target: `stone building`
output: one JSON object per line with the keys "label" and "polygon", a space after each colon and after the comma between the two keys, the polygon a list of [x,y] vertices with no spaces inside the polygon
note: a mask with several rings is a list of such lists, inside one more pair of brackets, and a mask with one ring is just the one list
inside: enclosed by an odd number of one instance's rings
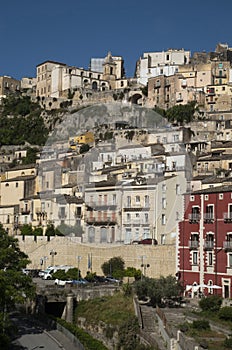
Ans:
{"label": "stone building", "polygon": [[1,76],[0,79],[0,98],[6,97],[8,95],[12,93],[18,93],[20,92],[21,84],[20,80],[15,79],[9,76]]}

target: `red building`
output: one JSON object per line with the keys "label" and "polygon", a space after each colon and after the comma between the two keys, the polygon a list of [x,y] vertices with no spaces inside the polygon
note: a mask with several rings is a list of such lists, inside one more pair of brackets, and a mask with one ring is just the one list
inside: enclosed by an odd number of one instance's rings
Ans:
{"label": "red building", "polygon": [[218,294],[225,298],[232,298],[232,186],[221,186],[193,192],[185,195],[185,212],[184,219],[179,225],[179,235],[177,243],[179,280],[183,283],[186,292],[189,290],[191,285],[196,285],[191,289],[204,292],[204,294]]}

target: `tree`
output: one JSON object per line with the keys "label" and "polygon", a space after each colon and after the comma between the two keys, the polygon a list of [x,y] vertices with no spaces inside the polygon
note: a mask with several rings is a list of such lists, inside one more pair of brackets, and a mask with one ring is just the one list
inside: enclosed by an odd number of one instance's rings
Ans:
{"label": "tree", "polygon": [[45,234],[47,236],[55,236],[56,232],[53,224],[49,224],[46,229]]}
{"label": "tree", "polygon": [[30,146],[27,150],[27,155],[22,160],[22,164],[31,164],[36,163],[37,156],[38,150],[37,148],[30,148]]}
{"label": "tree", "polygon": [[32,300],[35,295],[35,288],[31,278],[23,273],[22,269],[26,267],[30,261],[25,253],[20,251],[18,243],[18,240],[11,236],[9,236],[0,223],[0,291],[1,289],[0,298],[0,349],[7,349],[6,345],[7,339],[6,340],[7,333],[10,329],[8,315],[10,311],[15,309],[15,305],[24,303],[28,299]]}
{"label": "tree", "polygon": [[199,303],[200,308],[204,311],[209,311],[216,312],[220,309],[222,302],[222,298],[218,295],[213,295],[209,296],[200,300]]}
{"label": "tree", "polygon": [[161,276],[161,277],[157,279],[149,278],[145,278],[142,280],[136,282],[135,285],[135,291],[138,296],[138,298],[143,300],[147,298],[150,298],[151,304],[154,306],[161,303],[162,298],[167,298],[176,297],[180,295],[182,290],[182,286],[181,285],[176,279],[176,277],[170,275],[166,277]]}
{"label": "tree", "polygon": [[33,232],[32,225],[28,224],[24,224],[21,229],[21,235],[33,235]]}
{"label": "tree", "polygon": [[136,279],[134,280],[138,280],[141,279],[141,275],[142,273],[140,269],[137,269],[133,267],[127,267],[127,268],[124,272],[124,276],[127,277],[133,277]]}
{"label": "tree", "polygon": [[184,125],[184,123],[189,123],[193,120],[195,111],[197,110],[196,107],[196,102],[194,101],[184,105],[176,105],[166,111],[166,116],[169,121],[173,123],[175,123],[179,125]]}
{"label": "tree", "polygon": [[122,278],[124,274],[124,268],[125,264],[124,260],[120,257],[113,257],[108,261],[103,263],[101,267],[103,272],[105,276],[112,276],[116,278]]}
{"label": "tree", "polygon": [[88,144],[82,144],[80,148],[80,154],[84,153],[89,151],[90,147]]}

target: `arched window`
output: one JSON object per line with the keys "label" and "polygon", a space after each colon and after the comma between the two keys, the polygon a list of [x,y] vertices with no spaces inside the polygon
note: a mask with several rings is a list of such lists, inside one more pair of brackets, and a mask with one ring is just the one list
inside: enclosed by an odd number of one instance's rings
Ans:
{"label": "arched window", "polygon": [[106,243],[107,241],[107,228],[105,227],[101,227],[100,232],[100,243]]}
{"label": "arched window", "polygon": [[92,84],[92,89],[96,91],[98,87],[97,88],[97,83],[95,80]]}
{"label": "arched window", "polygon": [[95,241],[95,228],[91,226],[91,227],[88,228],[88,242],[90,243],[94,243]]}

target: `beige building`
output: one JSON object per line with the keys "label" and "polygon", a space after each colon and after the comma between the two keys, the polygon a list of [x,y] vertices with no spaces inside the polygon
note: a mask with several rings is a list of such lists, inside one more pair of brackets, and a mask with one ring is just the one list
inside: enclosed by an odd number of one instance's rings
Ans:
{"label": "beige building", "polygon": [[37,79],[36,96],[59,98],[60,97],[64,98],[69,98],[69,94],[74,94],[73,98],[80,99],[84,88],[91,96],[91,91],[94,92],[100,91],[101,92],[107,91],[113,89],[122,89],[128,85],[127,80],[124,75],[123,59],[119,56],[113,57],[109,52],[103,63],[103,72],[92,71],[81,68],[70,66],[66,64],[53,61],[46,61],[38,65],[37,66]]}
{"label": "beige building", "polygon": [[51,80],[52,75],[52,71],[54,67],[59,66],[63,67],[67,66],[63,63],[56,62],[54,61],[49,61],[49,60],[41,63],[37,65],[36,70],[36,82],[37,80],[36,87],[36,96],[42,96],[47,97],[51,96],[52,78]]}
{"label": "beige building", "polygon": [[186,104],[192,101],[197,101],[200,105],[204,104],[204,93],[202,89],[198,89],[194,86],[188,86],[187,79],[180,74],[176,74],[171,76],[160,76],[148,79],[148,99],[147,104],[150,108],[154,107],[158,107],[166,110],[178,104]]}

